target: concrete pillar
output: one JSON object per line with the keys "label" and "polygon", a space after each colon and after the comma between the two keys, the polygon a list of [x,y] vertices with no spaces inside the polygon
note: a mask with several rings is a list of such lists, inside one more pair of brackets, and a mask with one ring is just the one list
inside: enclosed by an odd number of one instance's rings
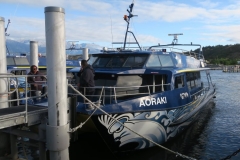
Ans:
{"label": "concrete pillar", "polygon": [[46,47],[47,64],[48,90],[48,124],[46,127],[47,147],[49,151],[51,160],[60,159],[69,160],[69,154],[68,150],[69,144],[69,132],[68,116],[67,93],[66,63],[65,42],[65,12],[64,8],[56,7],[45,7],[45,25]]}
{"label": "concrete pillar", "polygon": [[30,41],[30,65],[36,65],[38,68],[38,42],[36,41]]}
{"label": "concrete pillar", "polygon": [[88,60],[89,59],[88,52],[88,48],[84,48],[82,49],[83,53],[82,51],[83,54],[82,59],[84,60]]}
{"label": "concrete pillar", "polygon": [[[6,53],[6,49],[5,32],[5,19],[2,17],[0,17],[0,74],[3,73],[7,73],[7,68]],[[3,108],[8,108],[8,102],[3,102],[8,100],[8,94],[2,94],[8,92],[8,83],[6,78],[0,78],[0,111],[2,107]],[[0,157],[6,155],[4,154],[8,154],[10,152],[10,148],[9,141],[10,143],[9,135],[5,133],[2,133],[0,129]]]}
{"label": "concrete pillar", "polygon": [[[0,73],[7,73],[7,69],[6,54],[6,49],[5,32],[5,19],[2,17],[0,17]],[[0,78],[0,108],[8,108],[8,102],[2,102],[8,100],[8,94],[2,94],[8,92],[8,86],[7,79],[5,78]]]}

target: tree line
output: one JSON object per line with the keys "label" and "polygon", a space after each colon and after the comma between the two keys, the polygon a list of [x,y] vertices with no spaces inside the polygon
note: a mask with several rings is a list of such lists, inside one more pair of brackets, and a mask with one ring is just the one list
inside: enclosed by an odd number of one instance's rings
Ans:
{"label": "tree line", "polygon": [[232,45],[227,45],[207,46],[202,48],[204,56],[207,61],[212,64],[216,64],[231,65],[236,65],[238,60],[239,62],[240,60],[240,44],[236,44]]}

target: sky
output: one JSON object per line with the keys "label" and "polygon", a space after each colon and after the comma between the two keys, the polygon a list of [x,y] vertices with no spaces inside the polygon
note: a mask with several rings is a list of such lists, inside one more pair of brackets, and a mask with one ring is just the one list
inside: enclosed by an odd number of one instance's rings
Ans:
{"label": "sky", "polygon": [[[6,26],[9,18],[11,22],[8,28],[7,33],[11,35],[5,38],[20,41],[38,41],[40,45],[45,46],[45,17],[44,8],[51,6],[61,7],[65,9],[65,25],[66,41],[78,41],[78,43],[92,43],[107,47],[114,47],[111,42],[123,42],[126,30],[127,24],[123,19],[124,14],[128,14],[127,10],[132,2],[134,2],[133,14],[138,16],[132,18],[130,22],[130,26],[129,30],[133,32],[141,46],[148,46],[160,44],[167,44],[172,43],[173,37],[167,34],[183,33],[178,38],[178,43],[195,43],[204,46],[227,45],[240,43],[240,0],[187,0],[107,0],[0,0],[0,17],[4,17]],[[134,40],[133,36],[129,35],[127,41],[132,43]]]}

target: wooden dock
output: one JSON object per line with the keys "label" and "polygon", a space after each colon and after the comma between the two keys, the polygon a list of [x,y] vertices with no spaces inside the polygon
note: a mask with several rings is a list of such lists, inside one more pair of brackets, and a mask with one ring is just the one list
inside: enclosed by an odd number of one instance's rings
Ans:
{"label": "wooden dock", "polygon": [[232,73],[240,72],[240,65],[226,65],[228,66],[223,66],[222,69],[223,72],[234,72]]}
{"label": "wooden dock", "polygon": [[27,106],[27,114],[26,114],[24,105],[20,105],[22,106],[16,106],[14,107],[1,109],[0,118],[0,129],[6,128],[26,123],[26,117],[28,120],[28,122],[27,122],[29,126],[33,125],[38,124],[40,123],[43,116],[47,117],[47,114],[48,108],[44,107],[36,106]]}

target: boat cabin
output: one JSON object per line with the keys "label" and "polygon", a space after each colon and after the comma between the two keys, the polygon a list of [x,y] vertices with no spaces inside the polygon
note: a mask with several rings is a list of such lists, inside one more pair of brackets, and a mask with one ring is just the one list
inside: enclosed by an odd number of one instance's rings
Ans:
{"label": "boat cabin", "polygon": [[[92,54],[92,55],[88,62],[95,70],[95,95],[96,97],[95,102],[100,97],[98,96],[104,94],[105,98],[103,103],[113,103],[119,102],[123,100],[135,98],[177,89],[184,90],[184,92],[190,91],[195,92],[201,88],[200,71],[200,61],[196,64],[197,59],[193,58],[189,60],[185,55],[171,52],[165,52],[166,50],[163,51],[131,51],[113,52],[98,54]],[[69,71],[74,74],[77,80],[77,74],[81,68],[77,67]],[[185,70],[189,67],[188,71]],[[190,61],[194,61],[194,64]],[[193,68],[194,70],[189,69]],[[107,96],[110,98],[106,98]]]}

